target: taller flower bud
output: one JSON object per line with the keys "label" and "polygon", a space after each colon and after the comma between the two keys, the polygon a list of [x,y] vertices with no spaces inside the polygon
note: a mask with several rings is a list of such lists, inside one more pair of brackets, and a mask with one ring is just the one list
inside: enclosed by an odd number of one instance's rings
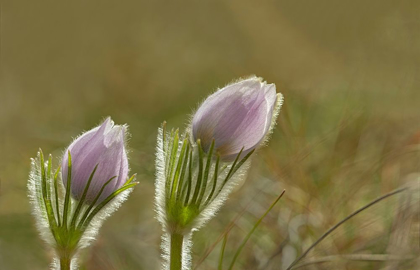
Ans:
{"label": "taller flower bud", "polygon": [[283,100],[281,93],[277,94],[275,85],[263,82],[261,78],[253,77],[226,86],[208,97],[197,110],[192,120],[192,134],[195,141],[200,139],[204,150],[208,151],[213,139],[215,140],[215,151],[223,161],[233,161],[242,149],[242,157],[263,143],[270,132]]}
{"label": "taller flower bud", "polygon": [[76,139],[67,149],[64,153],[62,164],[62,179],[65,186],[67,185],[68,169],[68,152],[70,152],[72,159],[71,184],[71,194],[77,200],[81,199],[89,179],[96,166],[97,167],[90,184],[85,200],[88,204],[92,203],[100,192],[102,187],[112,178],[114,178],[105,187],[96,203],[100,203],[112,193],[123,185],[127,179],[128,173],[128,161],[124,142],[125,138],[126,126],[122,125],[115,125],[111,119],[107,118],[101,125],[86,132]]}
{"label": "taller flower bud", "polygon": [[198,230],[209,220],[213,217],[225,201],[235,185],[244,179],[253,153],[267,138],[273,127],[283,99],[280,93],[276,93],[275,84],[267,84],[259,78],[252,77],[229,85],[209,96],[198,109],[193,118],[188,132],[183,133],[178,130],[166,131],[165,124],[159,129],[156,162],[156,203],[158,218],[162,225],[165,232],[162,245],[166,260],[163,269],[177,270],[190,268],[191,259],[190,254],[192,232]]}

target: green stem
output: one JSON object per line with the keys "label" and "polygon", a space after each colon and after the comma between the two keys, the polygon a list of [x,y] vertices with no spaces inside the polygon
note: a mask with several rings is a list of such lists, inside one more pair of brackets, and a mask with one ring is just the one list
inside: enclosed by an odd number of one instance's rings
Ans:
{"label": "green stem", "polygon": [[71,260],[72,260],[70,255],[66,254],[62,254],[64,255],[61,255],[60,260],[60,270],[71,270]]}
{"label": "green stem", "polygon": [[171,233],[170,246],[170,270],[182,270],[182,257],[183,241],[184,237],[182,234],[174,233],[172,235]]}

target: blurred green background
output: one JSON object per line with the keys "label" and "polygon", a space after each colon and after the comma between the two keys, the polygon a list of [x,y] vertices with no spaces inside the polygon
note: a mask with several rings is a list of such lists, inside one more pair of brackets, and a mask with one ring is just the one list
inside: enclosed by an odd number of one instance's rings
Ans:
{"label": "blurred green background", "polygon": [[[375,198],[404,185],[420,188],[420,2],[416,0],[390,1],[335,0],[227,1],[23,1],[1,0],[0,163],[0,270],[47,269],[52,255],[37,235],[26,192],[30,161],[40,146],[45,153],[52,153],[57,164],[64,149],[74,137],[98,124],[105,116],[111,116],[117,124],[128,123],[132,136],[129,143],[131,171],[136,172],[141,183],[121,209],[106,221],[95,243],[81,255],[82,269],[159,269],[160,226],[154,217],[154,153],[157,128],[165,119],[170,127],[185,127],[191,113],[207,95],[235,79],[255,74],[276,85],[286,98],[270,144],[255,156],[247,181],[235,191],[216,217],[194,236],[193,264],[196,269],[216,269],[220,246],[216,245],[207,258],[203,257],[233,220],[226,249],[225,270],[242,239],[281,191],[286,188],[286,194],[260,225],[240,256],[236,269],[282,269],[332,225]],[[311,264],[300,269],[419,269],[419,203],[415,193],[404,192],[367,210],[346,223],[308,254],[306,262],[327,256],[327,262]],[[347,259],[337,256],[342,254],[367,255],[367,259]],[[371,260],[378,254],[388,254],[397,259]]]}

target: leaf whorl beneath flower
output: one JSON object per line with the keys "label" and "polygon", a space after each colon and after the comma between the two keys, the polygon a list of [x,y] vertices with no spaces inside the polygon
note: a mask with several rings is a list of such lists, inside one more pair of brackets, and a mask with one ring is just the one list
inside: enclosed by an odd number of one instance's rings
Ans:
{"label": "leaf whorl beneath flower", "polygon": [[204,152],[200,140],[192,143],[187,134],[180,135],[178,130],[165,131],[165,125],[159,130],[157,164],[156,199],[158,218],[168,232],[177,232],[186,234],[193,229],[198,229],[215,214],[225,200],[235,184],[244,179],[248,166],[249,158],[255,151],[251,151],[241,158],[242,149],[232,162],[223,162],[215,149],[215,141],[213,140],[208,150]]}

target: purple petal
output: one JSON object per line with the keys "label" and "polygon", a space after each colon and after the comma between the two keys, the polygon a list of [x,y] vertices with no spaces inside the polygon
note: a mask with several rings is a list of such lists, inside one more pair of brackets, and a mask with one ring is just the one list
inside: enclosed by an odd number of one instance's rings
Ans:
{"label": "purple petal", "polygon": [[202,143],[204,150],[208,150],[213,138],[215,139],[215,148],[224,160],[230,160],[235,158],[242,148],[244,148],[242,156],[255,148],[263,141],[265,136],[269,130],[276,100],[276,90],[273,84],[268,85],[260,81],[260,79],[254,77],[227,86],[207,98],[197,111],[193,118],[192,125],[192,131],[195,140],[200,139]]}
{"label": "purple petal", "polygon": [[67,152],[70,151],[72,158],[72,176],[71,189],[73,197],[77,199],[81,198],[88,180],[96,165],[98,166],[88,191],[86,199],[86,203],[91,203],[95,198],[104,184],[111,178],[115,176],[116,178],[107,185],[100,197],[97,203],[99,203],[122,185],[127,177],[128,171],[128,163],[124,143],[124,137],[125,127],[121,126],[115,125],[110,118],[107,118],[102,125],[91,130],[85,133],[74,141],[68,148],[64,155],[62,163],[62,178],[65,185],[67,184],[68,160],[68,156]]}

